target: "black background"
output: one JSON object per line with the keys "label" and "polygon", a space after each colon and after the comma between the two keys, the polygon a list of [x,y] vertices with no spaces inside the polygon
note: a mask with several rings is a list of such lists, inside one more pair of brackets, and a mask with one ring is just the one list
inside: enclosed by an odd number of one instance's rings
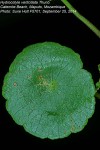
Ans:
{"label": "black background", "polygon": [[[2,87],[4,76],[8,71],[10,65],[14,59],[17,54],[22,51],[23,48],[31,44],[39,42],[49,41],[56,42],[69,47],[78,53],[79,53],[84,64],[84,68],[92,74],[94,82],[95,84],[99,78],[99,74],[97,66],[100,62],[100,39],[88,28],[81,22],[72,14],[50,14],[46,15],[42,14],[24,15],[0,14],[0,75],[1,91]],[[78,149],[85,148],[90,148],[91,146],[95,146],[95,150],[99,144],[100,126],[100,100],[96,99],[95,113],[91,119],[90,118],[88,123],[82,131],[76,134],[71,134],[68,138],[60,139],[56,140],[42,139],[35,137],[24,131],[23,127],[19,126],[13,121],[11,117],[8,113],[5,108],[5,100],[1,95],[0,102],[0,147],[2,144],[4,149],[6,145],[7,147],[12,149],[14,148],[18,148],[39,149],[37,148],[46,149],[53,149],[57,148],[62,149],[68,148],[72,149],[73,147]],[[99,4],[97,1],[92,1],[88,0],[88,2],[85,0],[69,0],[74,6],[76,8],[88,19],[96,26],[100,29],[100,25],[99,18],[100,18],[98,9],[96,9]]]}

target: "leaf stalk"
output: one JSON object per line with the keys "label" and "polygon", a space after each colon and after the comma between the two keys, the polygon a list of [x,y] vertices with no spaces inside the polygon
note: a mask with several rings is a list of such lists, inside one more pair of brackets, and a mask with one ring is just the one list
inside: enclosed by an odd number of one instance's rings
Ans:
{"label": "leaf stalk", "polygon": [[67,0],[61,0],[66,6],[68,9],[72,10],[76,10],[75,14],[73,11],[73,14],[80,20],[89,28],[100,38],[100,30],[95,26],[87,19],[78,12]]}

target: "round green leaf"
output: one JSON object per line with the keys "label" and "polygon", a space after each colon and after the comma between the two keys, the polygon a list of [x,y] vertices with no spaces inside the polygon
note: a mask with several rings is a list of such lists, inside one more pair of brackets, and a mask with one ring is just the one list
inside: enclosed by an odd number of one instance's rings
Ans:
{"label": "round green leaf", "polygon": [[5,99],[7,99],[6,104],[6,108],[9,113],[12,117],[14,121],[18,124],[23,126],[25,130],[35,136],[42,138],[47,138],[54,139],[68,137],[71,133],[75,133],[81,131],[87,123],[88,119],[93,115],[95,107],[95,100],[94,96],[95,92],[95,87],[92,78],[91,74],[82,68],[83,67],[82,62],[79,55],[75,53],[72,49],[53,42],[45,42],[31,45],[25,48],[21,53],[17,55],[15,59],[10,66],[9,71],[6,75],[4,79],[4,85],[3,83],[2,93]]}

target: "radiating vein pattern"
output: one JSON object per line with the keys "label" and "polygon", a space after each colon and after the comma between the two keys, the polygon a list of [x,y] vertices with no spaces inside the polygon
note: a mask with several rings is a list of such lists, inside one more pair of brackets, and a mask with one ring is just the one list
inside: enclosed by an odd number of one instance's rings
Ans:
{"label": "radiating vein pattern", "polygon": [[88,120],[93,114],[95,106],[95,98],[94,100],[95,89],[91,74],[83,69],[83,65],[79,55],[69,48],[53,42],[45,42],[31,45],[27,47],[19,54],[16,57],[10,66],[9,71],[6,75],[4,79],[4,85],[3,83],[2,93],[5,99],[7,99],[6,104],[6,108],[17,124],[22,125],[26,131],[35,136],[42,138],[47,138],[52,139],[63,138],[68,136],[72,133],[78,132],[82,130],[86,124]]}

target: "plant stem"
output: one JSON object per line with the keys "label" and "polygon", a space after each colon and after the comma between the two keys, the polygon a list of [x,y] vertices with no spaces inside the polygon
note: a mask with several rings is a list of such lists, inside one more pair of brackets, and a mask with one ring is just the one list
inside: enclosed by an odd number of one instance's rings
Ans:
{"label": "plant stem", "polygon": [[[96,27],[88,20],[77,11],[74,13],[73,14],[80,20],[88,27],[100,38],[100,30],[98,29],[96,28],[98,27]],[[66,0],[60,0],[69,8],[67,9],[74,10],[76,9]]]}

